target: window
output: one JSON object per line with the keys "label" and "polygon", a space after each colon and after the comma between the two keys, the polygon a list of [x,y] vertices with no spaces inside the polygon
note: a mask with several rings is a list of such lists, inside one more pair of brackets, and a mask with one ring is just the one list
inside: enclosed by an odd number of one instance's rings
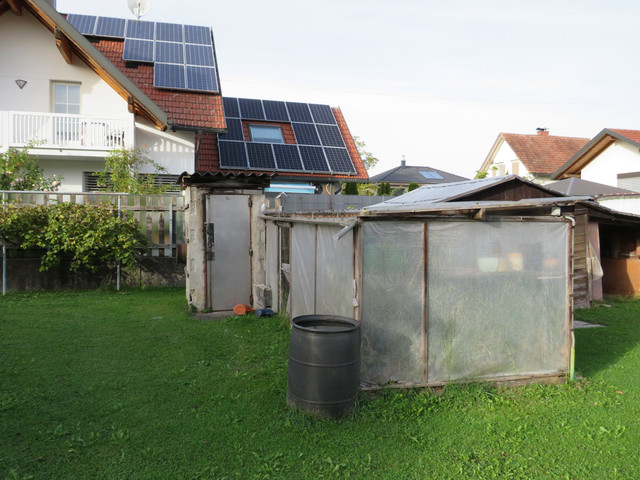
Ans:
{"label": "window", "polygon": [[519,161],[515,161],[513,162],[512,163],[512,173],[516,175],[519,175],[520,173],[519,169],[520,163]]}
{"label": "window", "polygon": [[80,114],[80,84],[60,83],[53,83],[53,109],[54,113],[75,114]]}
{"label": "window", "polygon": [[[52,100],[54,113],[76,115],[80,114],[80,85],[68,83],[52,83],[53,100]],[[79,117],[63,116],[56,116],[54,126],[55,130],[54,135],[55,141],[59,146],[77,145],[82,142],[81,124]]]}
{"label": "window", "polygon": [[267,125],[257,125],[248,125],[250,140],[254,142],[273,143],[285,143],[281,126]]}

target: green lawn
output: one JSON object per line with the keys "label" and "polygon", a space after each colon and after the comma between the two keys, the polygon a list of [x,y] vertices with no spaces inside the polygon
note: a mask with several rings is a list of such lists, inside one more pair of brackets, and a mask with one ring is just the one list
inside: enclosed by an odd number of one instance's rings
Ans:
{"label": "green lawn", "polygon": [[481,385],[448,387],[440,397],[424,391],[387,391],[374,397],[362,395],[352,415],[339,421],[313,418],[286,407],[288,325],[280,318],[239,317],[205,322],[194,319],[187,312],[182,289],[144,289],[118,293],[105,291],[17,294],[0,297],[0,479],[304,479],[337,478],[386,479],[507,478],[530,479],[632,479],[640,477],[640,301],[611,301],[611,308],[600,307],[575,313],[578,318],[605,324],[609,327],[577,330],[577,371],[586,378],[571,385],[495,389]]}

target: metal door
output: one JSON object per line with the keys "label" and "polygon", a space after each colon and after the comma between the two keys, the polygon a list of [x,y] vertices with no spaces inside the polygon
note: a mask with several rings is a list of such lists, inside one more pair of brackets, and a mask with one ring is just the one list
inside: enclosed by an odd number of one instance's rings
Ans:
{"label": "metal door", "polygon": [[209,287],[209,303],[213,311],[232,310],[236,304],[251,304],[251,257],[250,234],[251,230],[250,197],[246,195],[209,195],[207,203],[207,279]]}

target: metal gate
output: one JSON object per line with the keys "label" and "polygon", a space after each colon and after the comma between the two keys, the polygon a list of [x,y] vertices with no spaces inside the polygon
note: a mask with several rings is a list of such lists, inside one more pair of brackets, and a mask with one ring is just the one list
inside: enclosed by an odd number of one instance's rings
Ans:
{"label": "metal gate", "polygon": [[223,311],[232,310],[236,304],[251,304],[251,226],[250,197],[246,195],[209,195],[207,202],[207,224],[206,228],[207,246],[207,280],[209,288],[209,303],[213,311]]}

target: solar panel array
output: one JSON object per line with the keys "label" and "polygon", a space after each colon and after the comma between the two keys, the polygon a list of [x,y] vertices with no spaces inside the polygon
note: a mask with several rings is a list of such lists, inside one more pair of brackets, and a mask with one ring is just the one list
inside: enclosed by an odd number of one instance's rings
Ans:
{"label": "solar panel array", "polygon": [[[219,135],[220,168],[268,170],[329,174],[356,174],[355,169],[330,106],[324,105],[290,102],[224,97],[223,102],[228,133]],[[245,142],[242,121],[264,121],[291,124],[296,140],[296,144]]]}
{"label": "solar panel array", "polygon": [[84,36],[124,39],[123,60],[130,62],[138,62],[154,64],[154,86],[160,88],[206,92],[219,92],[217,71],[211,31],[209,27],[195,26],[82,15],[70,14],[66,19]]}

